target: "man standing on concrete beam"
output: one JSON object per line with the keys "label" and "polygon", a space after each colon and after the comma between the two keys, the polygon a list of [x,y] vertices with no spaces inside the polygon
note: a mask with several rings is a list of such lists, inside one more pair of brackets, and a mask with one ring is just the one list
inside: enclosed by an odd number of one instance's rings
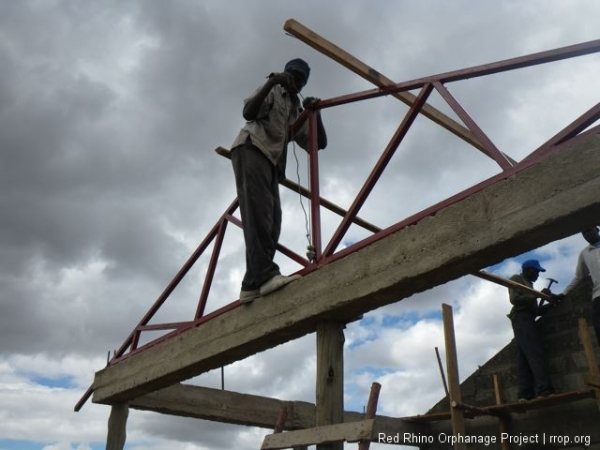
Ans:
{"label": "man standing on concrete beam", "polygon": [[[240,301],[246,303],[281,288],[299,276],[282,276],[274,258],[280,233],[282,216],[279,193],[279,181],[285,178],[288,142],[295,141],[304,149],[308,149],[308,121],[304,122],[299,130],[293,134],[291,127],[301,112],[298,95],[307,82],[310,74],[310,66],[303,59],[293,59],[286,64],[283,73],[271,73],[266,83],[260,87],[244,102],[243,117],[247,121],[232,145],[231,158],[236,181],[236,186],[242,220],[246,251],[246,272],[241,285]],[[327,138],[320,114],[317,109],[317,131],[318,149],[324,149],[327,144]],[[319,100],[308,96],[303,103],[304,108],[314,107]]]}
{"label": "man standing on concrete beam", "polygon": [[[514,333],[517,350],[518,401],[526,401],[540,396],[544,397],[555,393],[548,371],[546,358],[544,352],[541,337],[535,319],[543,314],[551,307],[552,303],[542,306],[538,305],[537,297],[531,293],[509,288],[510,301],[513,306],[509,315]],[[510,280],[533,289],[533,284],[538,278],[540,272],[545,272],[538,260],[533,259],[522,262],[522,273],[513,275]],[[549,289],[543,289],[543,293],[550,294]]]}
{"label": "man standing on concrete beam", "polygon": [[587,278],[590,277],[593,285],[592,292],[592,314],[591,318],[599,346],[600,344],[600,229],[596,226],[583,231],[582,235],[589,244],[581,251],[579,255],[574,278],[565,289],[563,293],[558,295],[561,298],[568,294],[578,283]]}

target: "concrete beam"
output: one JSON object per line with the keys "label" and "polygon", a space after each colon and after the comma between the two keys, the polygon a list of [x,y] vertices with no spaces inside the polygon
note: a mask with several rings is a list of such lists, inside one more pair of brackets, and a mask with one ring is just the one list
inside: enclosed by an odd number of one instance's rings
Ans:
{"label": "concrete beam", "polygon": [[289,412],[284,426],[284,430],[291,430],[315,427],[315,405],[307,402],[295,401],[284,401],[271,398],[191,385],[176,384],[167,388],[156,391],[135,399],[128,404],[134,409],[158,412],[164,414],[174,415],[231,424],[253,426],[262,428],[273,429],[280,409],[285,406]]}
{"label": "concrete beam", "polygon": [[[181,416],[232,424],[260,427],[273,430],[279,412],[282,407],[286,407],[288,413],[283,429],[288,431],[312,428],[316,426],[316,406],[311,403],[299,401],[284,401],[277,399],[197,386],[177,384],[172,386],[143,396],[131,401],[129,405],[132,409],[151,411],[172,415]],[[386,434],[401,433],[422,433],[429,428],[427,424],[413,423],[400,419],[383,416],[376,416],[377,422],[376,431]],[[357,422],[366,418],[362,413],[345,411],[343,418],[343,422]]]}
{"label": "concrete beam", "polygon": [[111,404],[126,401],[244,358],[315,331],[317,324],[324,320],[351,320],[362,314],[455,279],[547,243],[573,234],[588,226],[598,223],[600,214],[600,157],[600,137],[594,136],[583,143],[546,158],[538,163],[490,186],[422,220],[341,259],[327,265],[278,291],[247,305],[240,306],[180,335],[97,372],[94,383],[94,402]]}

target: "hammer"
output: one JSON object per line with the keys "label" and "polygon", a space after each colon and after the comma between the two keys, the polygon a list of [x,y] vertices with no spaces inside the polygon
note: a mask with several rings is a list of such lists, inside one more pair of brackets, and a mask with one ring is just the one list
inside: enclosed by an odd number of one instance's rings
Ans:
{"label": "hammer", "polygon": [[553,283],[557,283],[558,285],[558,280],[551,278],[547,278],[547,279],[549,282],[547,287],[548,291]]}
{"label": "hammer", "polygon": [[[549,282],[547,288],[549,292],[551,286],[553,283],[557,283],[558,285],[558,280],[551,278],[546,278]],[[543,297],[540,301],[539,306],[540,307],[543,305],[544,301]]]}
{"label": "hammer", "polygon": [[[553,282],[554,283],[558,284],[558,280],[556,280],[553,278],[546,278],[547,281],[548,279],[548,287],[545,289],[548,289],[548,293],[550,290],[550,285],[551,287]],[[539,306],[542,306],[544,303],[544,299],[541,299],[540,302]]]}

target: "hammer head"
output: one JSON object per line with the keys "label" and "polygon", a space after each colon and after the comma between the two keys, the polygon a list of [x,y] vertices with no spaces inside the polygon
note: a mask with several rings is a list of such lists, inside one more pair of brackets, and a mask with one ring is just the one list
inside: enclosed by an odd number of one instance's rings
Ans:
{"label": "hammer head", "polygon": [[558,280],[551,278],[546,278],[549,282],[547,288],[547,289],[551,289],[550,288],[553,283],[557,283],[558,285]]}

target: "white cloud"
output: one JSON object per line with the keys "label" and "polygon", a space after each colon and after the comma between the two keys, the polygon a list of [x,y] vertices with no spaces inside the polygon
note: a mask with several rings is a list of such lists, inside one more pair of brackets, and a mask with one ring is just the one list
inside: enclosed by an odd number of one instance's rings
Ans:
{"label": "white cloud", "polygon": [[49,445],[43,447],[42,450],[91,450],[90,446],[86,444],[81,444],[74,446],[72,446],[72,444],[68,442],[60,442],[60,443]]}

